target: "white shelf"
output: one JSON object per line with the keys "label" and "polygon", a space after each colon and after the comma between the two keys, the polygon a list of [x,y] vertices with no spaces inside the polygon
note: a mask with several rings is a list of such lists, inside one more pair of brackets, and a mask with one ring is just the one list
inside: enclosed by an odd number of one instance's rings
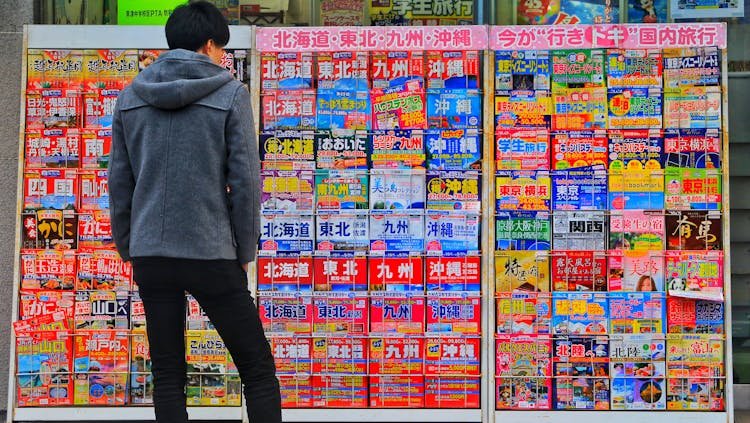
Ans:
{"label": "white shelf", "polygon": [[414,422],[478,422],[482,421],[481,409],[470,409],[466,410],[460,409],[284,409],[282,417],[283,422]]}
{"label": "white shelf", "polygon": [[495,411],[495,421],[505,423],[525,423],[537,421],[547,423],[630,423],[677,422],[682,423],[728,423],[729,416],[727,412],[689,412],[667,411]]}
{"label": "white shelf", "polygon": [[[129,407],[64,407],[32,408],[18,408],[14,409],[13,421],[123,421],[155,420],[153,407],[141,407],[131,406]],[[189,407],[188,412],[190,420],[242,420],[242,407],[236,406],[232,407]]]}

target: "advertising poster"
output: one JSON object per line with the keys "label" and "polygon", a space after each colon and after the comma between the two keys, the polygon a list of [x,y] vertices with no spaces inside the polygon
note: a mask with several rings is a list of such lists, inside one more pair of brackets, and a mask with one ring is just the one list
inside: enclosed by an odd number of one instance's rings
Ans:
{"label": "advertising poster", "polygon": [[627,9],[628,23],[663,23],[667,22],[667,6],[668,0],[628,0]]}
{"label": "advertising poster", "polygon": [[518,1],[517,12],[517,24],[528,25],[577,24],[587,24],[620,23],[619,4],[616,0],[550,0],[528,1]]}

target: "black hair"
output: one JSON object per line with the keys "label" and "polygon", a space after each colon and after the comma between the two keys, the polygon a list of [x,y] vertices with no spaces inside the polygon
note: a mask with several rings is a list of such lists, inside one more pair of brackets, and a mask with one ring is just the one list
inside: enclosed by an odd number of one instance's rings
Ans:
{"label": "black hair", "polygon": [[169,17],[165,26],[165,32],[168,45],[170,49],[182,49],[196,51],[211,40],[220,47],[227,45],[230,37],[229,28],[226,20],[219,9],[211,3],[204,1],[195,1],[178,6]]}

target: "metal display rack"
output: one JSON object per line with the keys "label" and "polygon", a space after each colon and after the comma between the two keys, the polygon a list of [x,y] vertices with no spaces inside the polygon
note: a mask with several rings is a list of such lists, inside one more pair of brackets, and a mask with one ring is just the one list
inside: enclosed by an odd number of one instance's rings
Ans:
{"label": "metal display rack", "polygon": [[[494,231],[487,228],[494,228],[495,165],[494,160],[494,80],[493,53],[489,48],[480,52],[482,82],[483,141],[482,176],[481,245],[482,255],[481,333],[480,409],[330,409],[283,409],[283,420],[290,422],[426,422],[524,422],[536,419],[559,423],[606,420],[615,423],[633,423],[660,420],[671,422],[700,422],[709,423],[734,422],[733,409],[731,327],[731,299],[729,239],[729,188],[728,155],[729,147],[727,87],[727,48],[722,49],[722,202],[724,257],[725,325],[725,367],[727,375],[725,384],[726,412],[646,411],[507,411],[495,409],[495,296]],[[20,107],[25,110],[26,53],[27,49],[167,49],[162,27],[74,26],[29,25],[24,28],[23,45],[23,89]],[[65,406],[61,407],[16,407],[16,365],[15,336],[10,343],[8,421],[75,421],[154,420],[153,408],[148,406],[102,407]],[[235,27],[231,29],[231,40],[227,48],[253,50],[249,57],[249,85],[253,103],[256,131],[260,130],[260,61],[256,41],[259,31],[254,27]],[[191,420],[247,420],[244,407],[189,407],[188,412]],[[19,315],[20,267],[18,258],[21,248],[20,220],[16,225],[16,233],[13,308],[14,319]],[[18,192],[22,193],[25,121],[21,112],[18,183]],[[256,266],[253,262],[249,268],[251,294],[256,297]],[[22,194],[19,194],[17,208],[18,220],[22,210]]]}

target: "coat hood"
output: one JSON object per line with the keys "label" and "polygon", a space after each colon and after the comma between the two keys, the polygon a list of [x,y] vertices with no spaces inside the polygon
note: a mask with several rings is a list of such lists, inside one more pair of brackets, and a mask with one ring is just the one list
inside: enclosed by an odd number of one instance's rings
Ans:
{"label": "coat hood", "polygon": [[175,49],[164,53],[153,63],[137,76],[131,85],[135,94],[148,104],[160,109],[179,109],[196,102],[233,80],[231,74],[225,69],[215,64],[205,55],[182,49]]}

